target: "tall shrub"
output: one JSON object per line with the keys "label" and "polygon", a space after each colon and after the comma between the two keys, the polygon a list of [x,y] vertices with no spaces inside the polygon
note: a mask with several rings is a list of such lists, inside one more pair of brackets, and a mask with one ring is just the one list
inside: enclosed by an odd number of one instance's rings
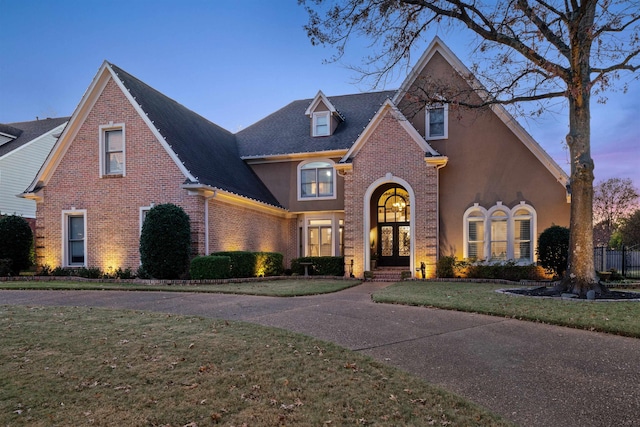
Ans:
{"label": "tall shrub", "polygon": [[567,270],[570,231],[568,228],[556,225],[553,225],[542,232],[538,240],[537,254],[540,265],[548,271],[554,274],[556,277],[561,278]]}
{"label": "tall shrub", "polygon": [[16,215],[11,215],[0,217],[0,259],[7,259],[11,260],[9,268],[11,274],[16,275],[21,271],[30,267],[32,263],[31,258],[31,251],[33,244],[33,233],[27,221],[21,217]]}
{"label": "tall shrub", "polygon": [[188,270],[191,251],[191,234],[189,217],[182,208],[172,204],[161,204],[150,209],[143,224],[140,240],[140,251],[142,267],[151,277],[158,279],[176,279],[180,277]]}

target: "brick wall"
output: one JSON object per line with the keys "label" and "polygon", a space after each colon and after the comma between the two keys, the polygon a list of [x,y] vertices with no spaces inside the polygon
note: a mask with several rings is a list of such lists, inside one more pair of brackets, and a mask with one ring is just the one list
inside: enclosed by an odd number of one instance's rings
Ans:
{"label": "brick wall", "polygon": [[289,266],[291,260],[295,255],[295,227],[296,223],[295,219],[289,219],[265,213],[252,209],[231,204],[213,198],[209,202],[209,227],[210,239],[209,252],[242,250],[253,251],[278,252],[283,254],[285,269]]}
{"label": "brick wall", "polygon": [[414,265],[410,267],[413,272],[419,267],[421,262],[426,262],[428,276],[434,276],[437,253],[437,172],[434,167],[426,165],[424,152],[403,128],[388,109],[374,132],[363,145],[353,161],[353,169],[345,176],[345,248],[346,264],[354,259],[354,275],[359,276],[370,267],[365,266],[365,253],[369,250],[364,232],[364,215],[371,215],[364,198],[372,183],[391,174],[391,179],[383,180],[391,183],[396,176],[410,185],[406,190],[415,192],[415,204],[411,208],[411,214],[414,218],[415,230],[415,238],[412,243],[414,254]]}
{"label": "brick wall", "polygon": [[[87,242],[86,265],[99,267],[104,270],[117,267],[137,269],[139,265],[139,255],[140,207],[164,203],[173,203],[182,207],[192,220],[194,246],[199,251],[203,251],[203,202],[201,197],[188,195],[180,186],[185,177],[114,82],[109,81],[79,129],[61,161],[43,191],[44,201],[37,204],[37,261],[39,265],[47,264],[52,267],[63,265],[63,228],[62,211],[71,209],[86,210]],[[125,123],[126,176],[100,178],[99,162],[100,134],[99,127],[110,123]]]}
{"label": "brick wall", "polygon": [[[64,234],[62,212],[66,210],[86,210],[87,240],[86,262],[89,267],[99,267],[105,271],[119,267],[136,270],[139,266],[140,208],[166,203],[173,203],[183,208],[190,218],[192,234],[192,247],[194,255],[205,254],[205,236],[204,197],[190,194],[180,186],[186,178],[113,81],[109,81],[86,118],[44,190],[44,201],[37,204],[37,224],[36,229],[37,265],[64,266],[62,241]],[[210,251],[223,250],[254,250],[283,252],[287,263],[294,256],[295,246],[290,240],[295,238],[295,221],[220,202],[210,199],[209,211]],[[100,176],[100,125],[125,123],[125,176]]]}

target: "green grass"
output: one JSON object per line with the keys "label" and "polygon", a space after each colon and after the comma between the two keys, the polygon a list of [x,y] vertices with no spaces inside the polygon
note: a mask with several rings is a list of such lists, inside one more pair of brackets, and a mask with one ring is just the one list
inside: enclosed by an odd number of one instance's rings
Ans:
{"label": "green grass", "polygon": [[400,371],[335,345],[281,330],[242,323],[155,313],[84,308],[0,306],[0,425],[23,426],[83,425],[172,426],[248,425],[253,426],[296,425],[420,425],[501,426],[509,423],[473,404]]}
{"label": "green grass", "polygon": [[91,281],[70,281],[13,281],[0,282],[0,289],[64,290],[122,290],[180,292],[195,292],[241,294],[268,296],[288,297],[321,294],[335,292],[360,284],[359,280],[329,279],[298,279],[282,280],[250,281],[238,283],[212,284],[160,285]]}
{"label": "green grass", "polygon": [[640,302],[596,302],[583,300],[573,301],[527,297],[497,293],[496,290],[506,288],[506,285],[479,283],[449,282],[428,282],[414,281],[397,283],[375,293],[372,297],[374,301],[382,303],[392,303],[431,307],[493,315],[558,325],[635,337],[640,337]]}

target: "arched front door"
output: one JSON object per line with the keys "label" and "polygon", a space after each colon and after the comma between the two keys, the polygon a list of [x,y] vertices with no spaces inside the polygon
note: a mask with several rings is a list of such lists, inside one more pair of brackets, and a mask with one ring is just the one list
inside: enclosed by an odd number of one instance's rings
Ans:
{"label": "arched front door", "polygon": [[411,249],[410,208],[410,200],[408,192],[403,188],[398,186],[394,186],[384,191],[379,197],[377,201],[377,232],[378,240],[376,252],[379,265],[384,266],[408,266],[410,262]]}

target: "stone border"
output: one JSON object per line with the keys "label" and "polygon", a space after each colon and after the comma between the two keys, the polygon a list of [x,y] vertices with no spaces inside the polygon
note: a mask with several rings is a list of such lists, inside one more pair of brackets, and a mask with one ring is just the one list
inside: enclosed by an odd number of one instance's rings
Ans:
{"label": "stone border", "polygon": [[174,285],[179,286],[202,285],[271,281],[282,280],[316,280],[320,279],[345,280],[359,281],[358,280],[343,276],[317,276],[277,276],[223,279],[187,280],[133,279],[93,279],[74,276],[22,276],[0,277],[0,282],[15,282],[19,281],[32,282],[44,282],[67,281],[86,282],[100,284],[100,283],[148,285]]}

